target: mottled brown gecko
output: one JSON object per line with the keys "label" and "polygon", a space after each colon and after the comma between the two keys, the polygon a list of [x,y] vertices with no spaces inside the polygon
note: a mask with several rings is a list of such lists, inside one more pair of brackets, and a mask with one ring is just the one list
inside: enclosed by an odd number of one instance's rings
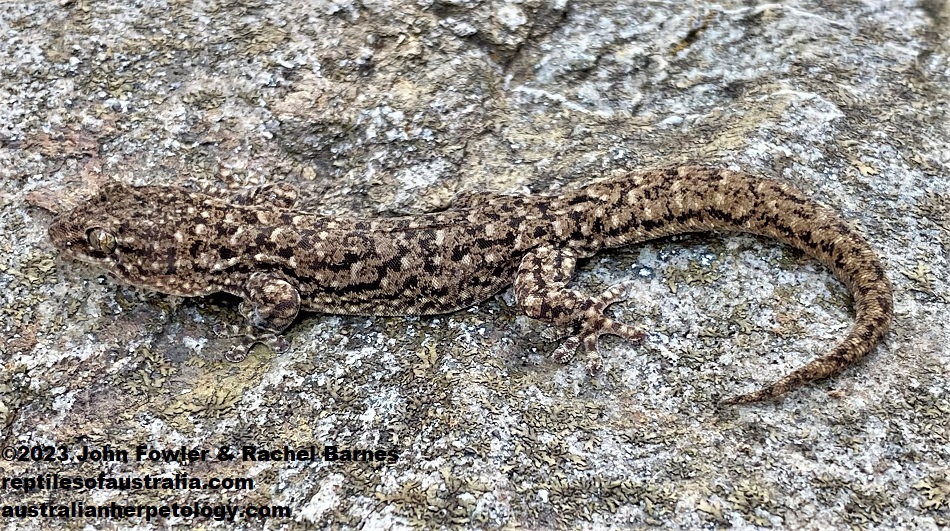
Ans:
{"label": "mottled brown gecko", "polygon": [[602,363],[595,347],[598,336],[608,333],[635,340],[644,334],[605,315],[606,307],[625,298],[631,284],[623,282],[594,297],[568,287],[578,260],[600,251],[679,233],[714,230],[739,231],[772,237],[807,253],[831,269],[853,293],[857,319],[846,339],[828,352],[763,389],[726,400],[730,405],[772,398],[813,380],[833,376],[868,353],[886,334],[892,315],[892,290],[881,263],[866,241],[834,212],[779,182],[721,169],[685,166],[634,172],[556,196],[518,196],[487,193],[467,195],[446,211],[417,216],[371,219],[328,217],[295,209],[296,193],[279,185],[259,187],[230,198],[173,187],[132,187],[114,183],[104,186],[96,196],[57,217],[49,229],[51,240],[64,254],[103,267],[128,283],[179,296],[202,296],[221,291],[241,297],[250,325],[277,334],[288,328],[300,310],[357,315],[425,315],[451,312],[483,301],[512,283],[518,304],[526,315],[571,330],[573,335],[554,351],[557,359],[568,360],[579,346],[586,350],[591,371]]}

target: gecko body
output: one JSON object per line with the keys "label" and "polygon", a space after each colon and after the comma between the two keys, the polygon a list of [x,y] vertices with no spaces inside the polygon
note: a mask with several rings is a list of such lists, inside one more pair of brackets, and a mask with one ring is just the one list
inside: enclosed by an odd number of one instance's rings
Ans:
{"label": "gecko body", "polygon": [[600,335],[612,334],[636,341],[643,333],[604,314],[609,305],[625,298],[631,284],[619,284],[594,297],[569,286],[577,261],[604,250],[675,234],[714,230],[747,232],[771,237],[806,252],[831,269],[853,294],[856,318],[849,335],[833,349],[763,389],[729,399],[727,403],[744,403],[775,397],[813,380],[832,376],[870,352],[886,333],[892,316],[892,292],[882,265],[868,243],[833,211],[785,184],[739,172],[696,166],[637,171],[555,196],[519,196],[485,193],[466,196],[448,210],[419,216],[370,219],[329,217],[295,209],[295,193],[279,186],[256,188],[230,198],[171,187],[131,187],[113,182],[95,196],[56,218],[48,231],[52,241],[65,255],[101,266],[128,283],[179,296],[200,296],[222,291],[241,297],[250,325],[276,334],[287,328],[301,310],[340,314],[375,315],[425,315],[447,313],[476,304],[512,285],[519,307],[529,316],[571,330],[572,334],[554,353],[565,360],[582,346],[593,371],[600,365],[595,342]]}

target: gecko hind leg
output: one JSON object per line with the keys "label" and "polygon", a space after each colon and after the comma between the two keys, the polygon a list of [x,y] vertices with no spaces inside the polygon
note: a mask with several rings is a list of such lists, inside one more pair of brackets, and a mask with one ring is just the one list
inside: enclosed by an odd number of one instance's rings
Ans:
{"label": "gecko hind leg", "polygon": [[635,341],[643,340],[644,334],[634,327],[614,320],[605,314],[606,308],[629,297],[633,283],[629,281],[613,285],[598,296],[591,296],[567,287],[576,266],[577,259],[584,256],[576,251],[545,246],[533,250],[526,254],[520,264],[514,283],[514,292],[519,305],[527,316],[562,327],[572,328],[575,332],[562,343],[551,355],[559,361],[566,362],[572,359],[580,346],[585,351],[587,370],[592,373],[599,371],[602,365],[602,358],[597,349],[597,339],[602,335],[609,334]]}

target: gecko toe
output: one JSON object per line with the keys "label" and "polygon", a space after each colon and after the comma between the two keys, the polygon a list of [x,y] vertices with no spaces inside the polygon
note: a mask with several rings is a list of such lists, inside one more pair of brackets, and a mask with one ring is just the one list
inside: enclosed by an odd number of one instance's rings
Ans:
{"label": "gecko toe", "polygon": [[596,349],[587,352],[586,357],[585,365],[588,372],[591,375],[599,373],[603,365],[603,358]]}
{"label": "gecko toe", "polygon": [[225,360],[231,363],[239,363],[245,360],[248,356],[253,344],[248,345],[243,342],[229,348],[223,355]]}
{"label": "gecko toe", "polygon": [[598,296],[591,299],[593,306],[603,312],[608,307],[613,304],[627,300],[630,297],[636,281],[628,280],[611,285],[611,286]]}
{"label": "gecko toe", "polygon": [[585,364],[589,373],[593,374],[599,371],[602,365],[602,358],[596,347],[597,334],[587,334],[585,335],[575,335],[568,338],[552,352],[551,356],[557,361],[563,363],[568,363],[575,358],[577,352],[581,347],[586,352],[585,359]]}
{"label": "gecko toe", "polygon": [[261,335],[247,335],[241,336],[239,343],[229,348],[223,355],[224,359],[233,363],[239,363],[245,360],[255,345],[262,344],[269,348],[276,353],[281,353],[286,351],[289,347],[289,343],[284,336],[276,334],[265,334]]}
{"label": "gecko toe", "polygon": [[571,361],[574,357],[579,347],[586,352],[585,363],[588,371],[591,375],[599,372],[603,365],[603,359],[597,348],[597,341],[601,335],[609,334],[633,341],[640,341],[646,336],[643,332],[631,326],[615,321],[600,314],[595,314],[587,321],[579,333],[568,338],[551,354],[553,358],[563,363]]}
{"label": "gecko toe", "polygon": [[577,350],[581,343],[581,338],[578,336],[571,336],[563,341],[551,354],[551,357],[557,361],[563,363],[568,363],[575,357]]}

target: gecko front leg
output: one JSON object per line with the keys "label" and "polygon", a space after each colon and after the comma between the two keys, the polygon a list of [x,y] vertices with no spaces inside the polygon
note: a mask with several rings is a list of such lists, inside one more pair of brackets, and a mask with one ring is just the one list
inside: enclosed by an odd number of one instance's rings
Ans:
{"label": "gecko front leg", "polygon": [[[286,340],[279,334],[297,318],[301,304],[301,298],[297,287],[281,277],[266,273],[258,272],[251,275],[239,295],[243,298],[239,311],[245,316],[248,329],[241,344],[231,348],[225,355],[226,359],[236,362],[243,360],[254,345],[258,343],[265,343],[276,351],[281,351],[287,348]],[[263,329],[265,334],[254,333],[253,329]]]}
{"label": "gecko front leg", "polygon": [[591,296],[567,287],[575,270],[577,259],[586,256],[572,249],[541,246],[527,253],[522,259],[513,284],[515,296],[519,306],[526,315],[562,327],[570,327],[575,331],[551,355],[559,361],[570,361],[579,346],[585,349],[587,368],[592,373],[598,371],[603,361],[597,350],[597,338],[604,334],[616,335],[629,340],[638,341],[644,337],[643,333],[631,326],[616,321],[605,315],[606,308],[629,297],[630,282],[613,285],[598,296]]}

